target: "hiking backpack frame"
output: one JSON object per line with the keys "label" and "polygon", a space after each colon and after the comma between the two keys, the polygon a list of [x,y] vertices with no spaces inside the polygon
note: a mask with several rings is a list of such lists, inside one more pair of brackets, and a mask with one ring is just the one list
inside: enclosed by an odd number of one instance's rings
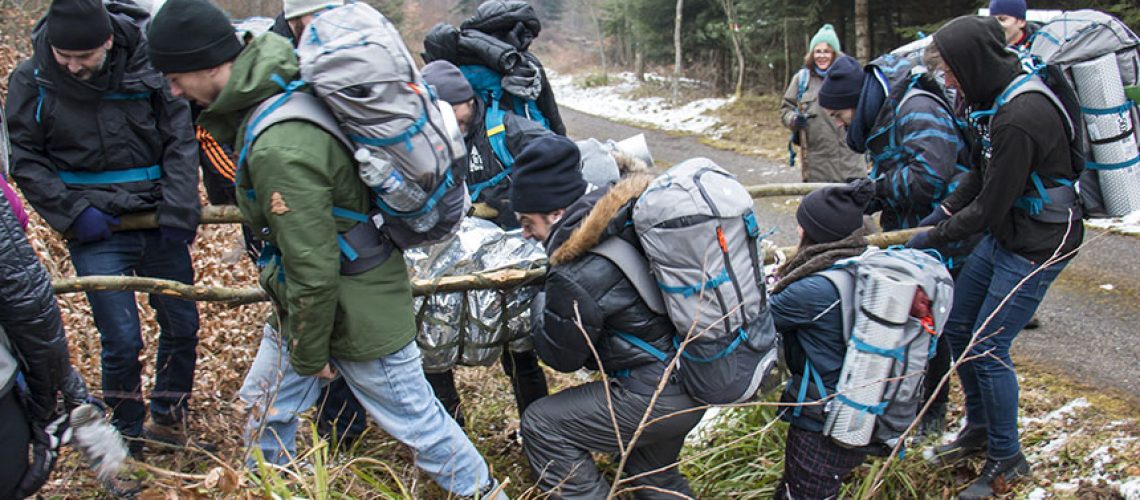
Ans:
{"label": "hiking backpack frame", "polygon": [[[695,158],[678,164],[654,180],[633,206],[632,220],[642,250],[618,238],[611,238],[593,250],[614,262],[624,272],[653,311],[667,314],[677,332],[672,342],[680,353],[678,369],[683,386],[692,398],[708,404],[736,404],[753,398],[777,365],[779,347],[774,324],[768,308],[763,271],[762,239],[750,195],[734,176],[706,158]],[[665,362],[668,355],[634,336],[615,331],[617,335]]]}

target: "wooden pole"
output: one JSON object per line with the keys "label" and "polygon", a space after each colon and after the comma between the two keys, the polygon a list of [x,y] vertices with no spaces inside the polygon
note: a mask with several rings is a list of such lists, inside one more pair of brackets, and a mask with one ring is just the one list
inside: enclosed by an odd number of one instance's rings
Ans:
{"label": "wooden pole", "polygon": [[[189,285],[167,280],[139,277],[115,276],[88,276],[77,278],[66,278],[53,280],[53,291],[58,294],[98,291],[129,291],[161,294],[193,301],[220,302],[233,306],[268,301],[268,295],[259,288],[234,288],[217,286]],[[517,270],[513,269],[438,278],[430,280],[412,280],[413,296],[425,296],[437,293],[444,293],[491,289],[508,290],[522,286],[541,284],[545,277],[546,267],[527,270]],[[881,247],[903,244],[913,236],[930,228],[919,228],[872,235],[866,237],[869,245]],[[779,250],[789,257],[795,254],[795,247],[784,247]],[[766,264],[774,263],[774,256],[770,254],[765,257]]]}
{"label": "wooden pole", "polygon": [[[787,196],[803,196],[817,189],[828,187],[842,186],[844,184],[822,183],[774,183],[746,187],[752,198]],[[242,223],[242,218],[239,210],[236,206],[226,205],[210,205],[203,208],[200,225]],[[112,229],[116,231],[124,231],[144,229],[153,229],[158,227],[156,212],[142,212],[120,216],[122,223]],[[499,215],[496,209],[483,203],[475,203],[471,215],[477,217],[485,219],[495,219]]]}

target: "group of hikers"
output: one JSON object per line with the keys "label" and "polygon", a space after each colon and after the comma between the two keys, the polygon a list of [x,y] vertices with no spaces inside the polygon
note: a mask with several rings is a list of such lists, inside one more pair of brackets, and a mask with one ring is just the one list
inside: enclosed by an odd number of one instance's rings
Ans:
{"label": "group of hikers", "polygon": [[[1025,69],[1014,48],[1026,40],[1025,2],[992,0],[990,17],[958,17],[940,29],[917,59],[880,58],[865,66],[842,53],[836,32],[827,25],[812,39],[804,66],[789,87],[782,117],[801,147],[805,181],[846,183],[807,194],[796,210],[800,244],[767,293],[756,246],[732,250],[730,241],[759,242],[750,200],[738,222],[747,237],[737,241],[726,225],[716,228],[726,272],[690,277],[699,284],[670,290],[656,267],[655,300],[621,249],[634,249],[635,261],[656,250],[642,228],[648,198],[679,186],[689,174],[710,208],[726,206],[700,186],[717,166],[694,159],[674,167],[675,183],[657,180],[644,162],[618,149],[608,152],[617,168],[607,177],[586,175],[582,146],[568,139],[542,65],[527,49],[542,27],[530,6],[519,0],[488,0],[459,28],[439,24],[427,37],[421,78],[430,88],[409,87],[455,117],[467,191],[459,209],[432,195],[440,221],[474,203],[493,208],[495,225],[540,243],[549,257],[545,282],[531,310],[532,353],[503,350],[502,363],[517,400],[522,448],[539,488],[557,498],[606,498],[612,487],[591,454],[626,452],[623,471],[636,498],[695,496],[677,463],[685,439],[714,398],[700,363],[749,371],[780,348],[791,376],[781,397],[788,429],[784,471],[776,498],[835,498],[845,477],[869,456],[890,453],[892,444],[876,438],[864,446],[843,445],[830,433],[838,401],[883,418],[884,408],[850,403],[841,390],[860,306],[833,272],[868,251],[866,214],[878,213],[884,231],[932,225],[905,245],[943,257],[903,310],[903,322],[928,340],[930,357],[903,426],[885,433],[896,438],[928,399],[920,434],[939,435],[945,425],[947,390],[942,380],[957,357],[968,422],[954,441],[936,447],[932,460],[942,464],[983,456],[986,463],[959,498],[984,498],[1030,471],[1017,434],[1018,384],[1008,350],[1084,237],[1078,207],[1059,194],[1080,173],[1072,158],[1072,125],[1047,86]],[[284,102],[315,93],[300,77],[313,63],[303,45],[321,42],[312,24],[344,6],[342,0],[288,0],[267,34],[237,34],[229,16],[207,0],[168,0],[150,16],[133,4],[90,0],[55,0],[32,34],[36,53],[11,73],[4,120],[11,137],[10,174],[33,209],[66,240],[77,275],[142,276],[194,283],[190,251],[200,220],[199,168],[212,203],[237,204],[242,214],[245,243],[275,308],[239,394],[249,413],[243,432],[249,466],[295,460],[299,415],[321,402],[320,421],[334,433],[357,433],[366,419],[411,449],[415,464],[446,491],[461,498],[506,498],[498,480],[468,436],[453,372],[423,373],[411,287],[397,234],[376,222],[400,217],[376,208],[414,180],[378,191],[361,178],[360,159],[327,113],[296,113]],[[0,457],[0,498],[31,496],[47,479],[56,455],[50,444],[69,408],[56,401],[74,382],[63,325],[48,275],[23,234],[19,199],[4,184],[0,245],[0,447],[37,451]],[[160,330],[150,393],[143,396],[140,322],[133,292],[87,291],[102,346],[102,397],[135,459],[166,446],[212,448],[190,425],[199,322],[195,302],[157,294],[149,296]],[[725,349],[695,360],[676,316],[676,301],[702,296],[728,282],[740,298],[760,290]],[[599,371],[609,376],[551,394],[539,360],[558,372]],[[154,211],[158,229],[117,230],[121,215]],[[423,122],[382,147],[411,148]],[[743,398],[755,395],[761,374],[747,373]],[[678,231],[710,217],[666,226]],[[952,295],[935,291],[953,277]]]}

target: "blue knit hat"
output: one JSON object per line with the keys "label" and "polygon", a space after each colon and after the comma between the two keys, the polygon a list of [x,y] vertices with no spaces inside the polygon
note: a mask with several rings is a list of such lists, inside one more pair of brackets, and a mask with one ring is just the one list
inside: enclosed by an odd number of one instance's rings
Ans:
{"label": "blue knit hat", "polygon": [[836,110],[857,108],[863,85],[865,73],[861,64],[854,58],[850,56],[843,56],[836,60],[829,69],[818,94],[818,102],[820,106],[826,109]]}
{"label": "blue knit hat", "polygon": [[1026,20],[1027,6],[1025,0],[991,0],[989,7],[989,12],[991,16],[1006,15],[1022,20]]}
{"label": "blue knit hat", "polygon": [[840,41],[831,24],[824,24],[811,39],[808,50],[811,50],[820,43],[826,43],[837,53],[842,52]]}

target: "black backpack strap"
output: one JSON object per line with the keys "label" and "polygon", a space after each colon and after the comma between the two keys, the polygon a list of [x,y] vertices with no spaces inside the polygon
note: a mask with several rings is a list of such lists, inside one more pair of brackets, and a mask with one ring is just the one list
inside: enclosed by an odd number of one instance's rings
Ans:
{"label": "black backpack strap", "polygon": [[593,248],[589,252],[602,256],[614,263],[630,281],[648,306],[655,313],[661,315],[667,315],[667,310],[659,287],[651,271],[647,260],[633,245],[619,237],[611,237]]}

